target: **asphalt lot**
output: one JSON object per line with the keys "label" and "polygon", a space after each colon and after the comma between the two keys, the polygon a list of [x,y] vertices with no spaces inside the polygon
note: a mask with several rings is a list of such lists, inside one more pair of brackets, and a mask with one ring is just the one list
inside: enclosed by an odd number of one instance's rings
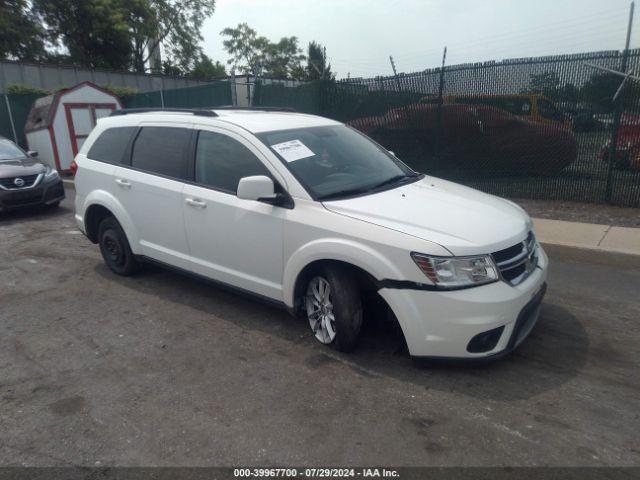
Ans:
{"label": "asphalt lot", "polygon": [[548,292],[538,327],[513,356],[484,367],[417,365],[397,349],[397,340],[383,327],[368,328],[362,346],[352,355],[339,354],[316,343],[305,324],[279,310],[174,273],[152,268],[133,278],[116,277],[107,270],[96,247],[76,231],[69,200],[57,211],[29,212],[0,216],[0,465],[234,465],[377,465],[400,466],[437,465],[640,465],[640,389],[640,269],[552,257]]}

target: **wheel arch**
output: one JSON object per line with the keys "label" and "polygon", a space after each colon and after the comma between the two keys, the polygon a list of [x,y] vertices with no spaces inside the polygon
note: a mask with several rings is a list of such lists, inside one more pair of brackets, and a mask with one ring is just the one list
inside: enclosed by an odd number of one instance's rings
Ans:
{"label": "wheel arch", "polygon": [[339,265],[352,271],[365,286],[375,286],[379,280],[386,278],[400,278],[400,273],[390,261],[378,252],[365,245],[339,239],[326,239],[312,242],[302,247],[292,254],[285,266],[283,280],[283,299],[288,308],[295,310],[296,302],[308,276],[312,272],[319,266],[329,264]]}
{"label": "wheel arch", "polygon": [[95,191],[90,193],[84,201],[84,213],[83,220],[87,236],[93,243],[97,243],[98,228],[101,221],[108,216],[113,216],[119,223],[126,235],[133,252],[138,254],[138,238],[136,230],[131,219],[119,201],[109,193],[104,191]]}

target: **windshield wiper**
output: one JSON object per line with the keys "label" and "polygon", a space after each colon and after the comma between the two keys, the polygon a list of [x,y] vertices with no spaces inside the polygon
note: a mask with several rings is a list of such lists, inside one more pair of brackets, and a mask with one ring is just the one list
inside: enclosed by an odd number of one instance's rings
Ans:
{"label": "windshield wiper", "polygon": [[342,197],[346,197],[370,192],[372,187],[363,188],[359,187],[361,188],[346,189],[324,195],[317,198],[320,201],[335,199]]}
{"label": "windshield wiper", "polygon": [[415,173],[399,175],[390,178],[370,188],[370,190],[376,190],[380,188],[385,186],[390,185],[418,177],[421,174]]}

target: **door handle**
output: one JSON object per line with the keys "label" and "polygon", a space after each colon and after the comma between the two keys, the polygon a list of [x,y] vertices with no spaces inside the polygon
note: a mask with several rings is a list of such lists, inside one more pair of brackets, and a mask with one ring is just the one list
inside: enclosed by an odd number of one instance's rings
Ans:
{"label": "door handle", "polygon": [[116,179],[115,182],[121,187],[126,189],[130,189],[131,188],[131,184],[126,180],[122,179]]}
{"label": "door handle", "polygon": [[185,198],[185,203],[190,206],[197,208],[206,208],[207,205],[206,202],[197,199],[191,198]]}

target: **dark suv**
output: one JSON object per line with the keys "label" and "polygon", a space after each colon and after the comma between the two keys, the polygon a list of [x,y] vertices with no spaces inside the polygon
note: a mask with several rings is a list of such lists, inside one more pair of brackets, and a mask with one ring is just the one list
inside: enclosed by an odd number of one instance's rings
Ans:
{"label": "dark suv", "polygon": [[49,206],[58,206],[65,196],[62,180],[57,171],[37,160],[37,152],[25,152],[14,143],[6,138],[0,137],[0,212],[17,208],[42,205]]}

